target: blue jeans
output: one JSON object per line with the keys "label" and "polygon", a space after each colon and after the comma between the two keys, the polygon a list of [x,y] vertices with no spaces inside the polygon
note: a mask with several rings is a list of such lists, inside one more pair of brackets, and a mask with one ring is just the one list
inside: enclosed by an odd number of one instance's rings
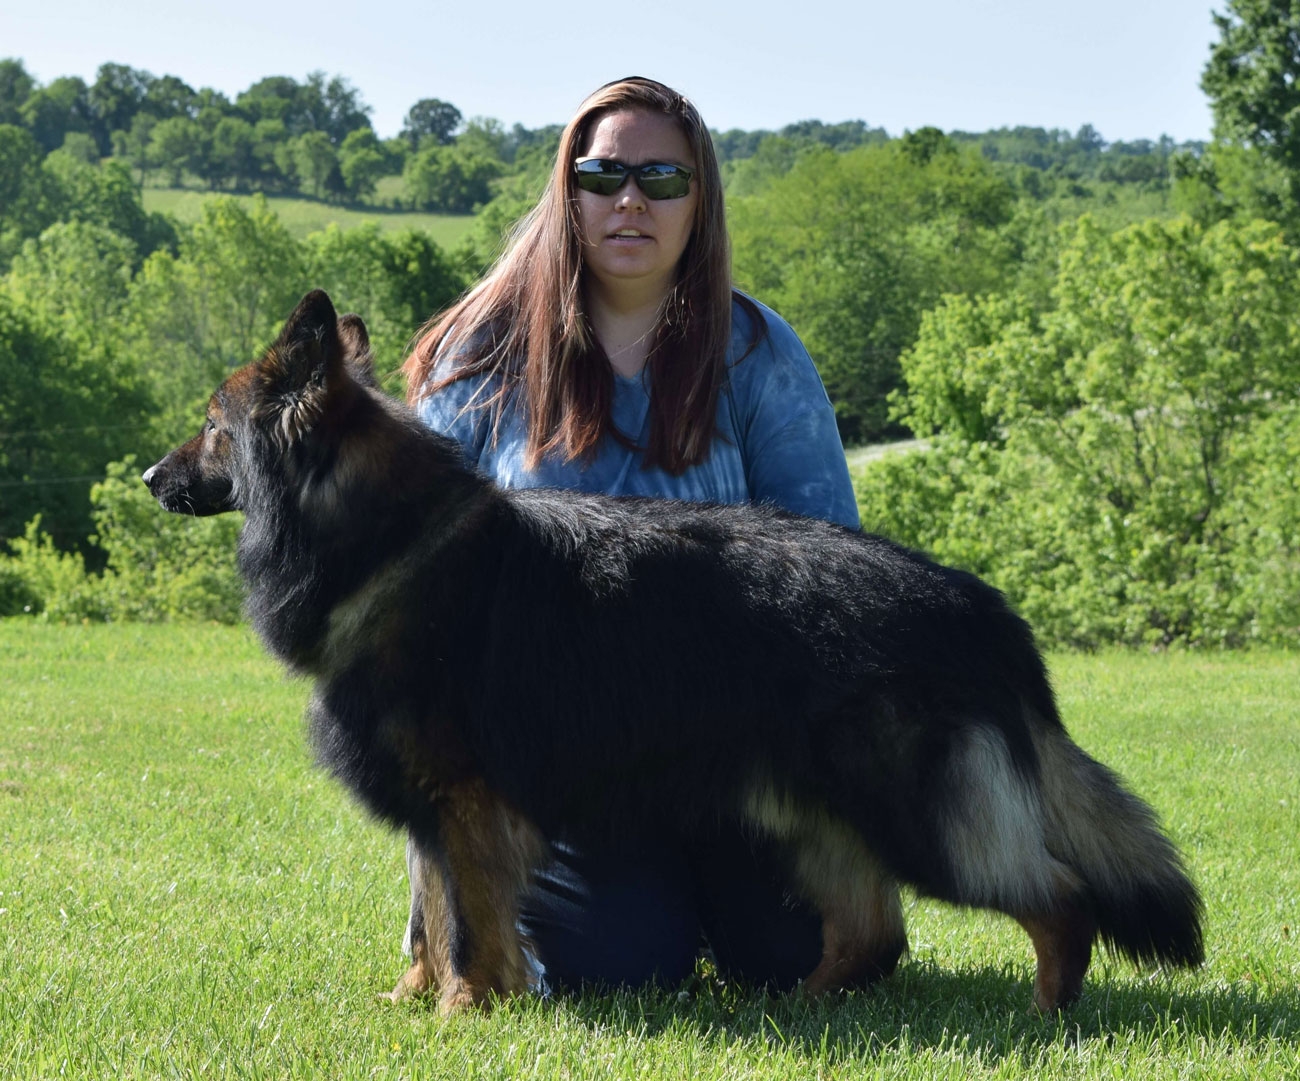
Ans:
{"label": "blue jeans", "polygon": [[519,923],[535,944],[547,989],[572,990],[583,984],[675,986],[692,974],[702,943],[708,942],[721,976],[777,990],[788,990],[816,967],[821,955],[821,924],[814,910],[788,893],[788,877],[774,848],[731,828],[704,839],[667,836],[641,840],[627,849],[590,854],[557,844],[555,861],[537,876],[535,887],[526,899]]}

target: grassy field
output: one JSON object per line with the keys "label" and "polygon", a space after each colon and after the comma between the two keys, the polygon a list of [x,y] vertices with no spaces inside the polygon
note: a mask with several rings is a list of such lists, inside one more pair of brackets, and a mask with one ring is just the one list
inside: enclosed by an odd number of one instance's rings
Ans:
{"label": "grassy field", "polygon": [[118,626],[54,627],[14,620],[0,622],[0,1069],[2,1077],[661,1078],[1293,1078],[1300,1075],[1300,795],[1300,656],[1057,656],[1053,665],[1066,720],[1080,743],[1120,770],[1158,808],[1203,888],[1208,908],[1208,965],[1194,974],[1142,974],[1102,956],[1094,964],[1082,1002],[1060,1019],[1029,1016],[1031,953],[1026,937],[1008,921],[918,901],[908,905],[913,957],[881,988],[824,1002],[772,997],[717,983],[705,969],[678,992],[513,1000],[493,1014],[442,1020],[424,1003],[394,1006],[374,1000],[404,968],[399,952],[406,894],[401,839],[370,822],[310,760],[299,718],[307,687],[283,678],[242,628]]}
{"label": "grassy field", "polygon": [[[313,232],[322,231],[333,222],[345,229],[366,222],[375,222],[385,231],[412,229],[427,231],[442,248],[454,247],[469,233],[474,221],[472,215],[443,215],[413,212],[402,212],[379,208],[345,208],[321,201],[296,197],[267,195],[268,201],[292,235],[300,239]],[[213,193],[188,189],[145,188],[143,194],[144,209],[170,214],[182,222],[191,223],[200,219],[203,201],[212,197]],[[255,197],[251,195],[233,195],[240,201],[250,202]]]}

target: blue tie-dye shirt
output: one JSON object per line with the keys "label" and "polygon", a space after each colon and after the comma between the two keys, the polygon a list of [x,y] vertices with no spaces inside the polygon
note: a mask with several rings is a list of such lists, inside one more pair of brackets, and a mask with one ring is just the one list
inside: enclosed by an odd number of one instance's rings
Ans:
{"label": "blue tie-dye shirt", "polygon": [[[591,461],[566,461],[552,454],[531,470],[524,465],[527,442],[526,422],[520,410],[506,413],[493,440],[489,412],[468,403],[485,400],[483,377],[457,381],[419,402],[417,411],[426,424],[460,442],[467,460],[504,487],[556,487],[618,495],[635,495],[720,503],[765,502],[810,517],[819,517],[857,529],[860,520],[831,404],[808,353],[788,324],[769,309],[757,304],[768,331],[747,354],[754,330],[746,309],[735,302],[727,381],[718,399],[717,430],[708,459],[676,476],[656,467],[644,468],[642,451],[607,436]],[[640,448],[648,440],[649,368],[633,378],[616,375],[611,417],[616,427]]]}

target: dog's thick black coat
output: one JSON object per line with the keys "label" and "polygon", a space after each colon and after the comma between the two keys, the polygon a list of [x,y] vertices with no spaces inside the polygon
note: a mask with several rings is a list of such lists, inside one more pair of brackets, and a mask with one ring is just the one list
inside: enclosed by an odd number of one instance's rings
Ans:
{"label": "dog's thick black coat", "polygon": [[239,552],[254,626],[273,653],[316,680],[310,722],[322,758],[376,813],[410,832],[417,903],[412,925],[415,963],[395,995],[440,986],[447,1009],[520,988],[523,970],[515,920],[520,892],[551,837],[608,845],[645,825],[693,830],[730,818],[777,839],[790,854],[791,885],[823,913],[825,956],[807,985],[819,991],[889,972],[905,946],[898,882],[949,901],[1004,910],[1026,926],[1039,956],[1035,1002],[1054,1009],[1077,997],[1096,935],[1135,959],[1194,965],[1201,959],[1200,899],[1148,808],[1067,738],[1030,631],[990,586],[880,538],[761,507],[697,505],[551,491],[503,491],[463,465],[457,448],[374,388],[363,327],[318,293],[306,297],[264,358],[235,374],[214,394],[205,431],[144,474],[164,508],[203,515],[237,507],[247,515]]}

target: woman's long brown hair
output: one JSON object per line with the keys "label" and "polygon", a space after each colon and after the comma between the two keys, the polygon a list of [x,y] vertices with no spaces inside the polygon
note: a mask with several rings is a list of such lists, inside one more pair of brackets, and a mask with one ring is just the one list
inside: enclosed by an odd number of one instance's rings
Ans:
{"label": "woman's long brown hair", "polygon": [[[474,406],[490,409],[496,419],[508,405],[527,409],[526,463],[532,468],[548,453],[559,452],[567,461],[591,456],[606,433],[626,444],[638,434],[615,431],[610,417],[615,378],[605,353],[595,339],[583,307],[580,235],[573,161],[586,148],[593,126],[605,115],[626,109],[666,115],[677,123],[691,146],[699,194],[693,227],[648,358],[651,393],[649,438],[644,462],[676,474],[706,459],[715,428],[716,410],[730,341],[732,289],[721,177],[711,138],[696,108],[684,96],[653,80],[632,76],[606,85],[587,98],[564,130],[550,180],[537,206],[517,225],[509,245],[483,280],[459,301],[427,322],[403,368],[412,403],[458,380],[476,376],[500,377],[494,393]],[[443,355],[454,358],[453,370],[434,376],[436,362]]]}

